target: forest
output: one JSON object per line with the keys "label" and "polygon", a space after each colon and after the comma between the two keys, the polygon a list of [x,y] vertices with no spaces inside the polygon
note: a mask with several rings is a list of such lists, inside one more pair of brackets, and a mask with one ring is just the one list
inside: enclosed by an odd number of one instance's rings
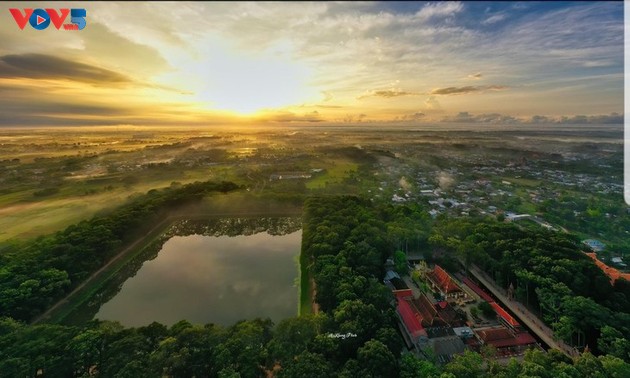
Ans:
{"label": "forest", "polygon": [[515,290],[517,299],[540,315],[544,321],[552,327],[556,335],[581,350],[587,346],[597,353],[610,354],[630,362],[630,341],[625,337],[630,330],[630,283],[622,278],[612,284],[607,276],[583,252],[585,247],[573,235],[550,231],[540,228],[534,230],[521,228],[516,225],[487,219],[475,221],[443,218],[435,224],[428,242],[437,250],[441,249],[453,252],[453,256],[468,265],[474,263],[486,272],[500,285],[507,289],[511,283]]}
{"label": "forest", "polygon": [[[304,204],[302,258],[307,261],[316,286],[316,298],[321,310],[316,314],[286,319],[276,324],[264,319],[248,319],[227,327],[193,324],[183,320],[170,327],[155,323],[140,328],[126,328],[115,322],[92,321],[82,326],[65,326],[53,324],[28,325],[14,318],[25,320],[43,307],[33,299],[24,302],[22,317],[0,318],[0,377],[35,376],[56,377],[265,377],[495,377],[626,377],[630,367],[627,362],[628,355],[624,315],[618,315],[624,305],[625,287],[606,287],[586,258],[582,259],[572,237],[557,234],[535,233],[493,221],[453,221],[443,217],[432,223],[419,208],[377,204],[354,196],[327,196],[308,198]],[[467,255],[504,285],[514,279],[519,280],[519,298],[529,298],[530,307],[542,304],[543,315],[553,316],[544,293],[550,287],[536,280],[542,269],[550,269],[548,284],[572,287],[559,304],[558,328],[583,321],[591,315],[607,323],[590,324],[598,331],[592,334],[588,328],[581,329],[584,338],[595,337],[599,342],[590,346],[594,353],[587,352],[572,360],[558,352],[528,351],[522,361],[513,360],[506,364],[495,362],[491,348],[484,348],[480,354],[467,351],[444,366],[406,353],[398,330],[390,291],[382,282],[384,261],[398,248],[430,248],[435,252],[429,258],[455,261],[460,256],[466,261]],[[167,192],[147,194],[146,217],[180,197]],[[581,273],[563,276],[562,265],[535,263],[542,253],[558,253],[554,258]],[[200,184],[187,190],[195,193],[232,190],[233,184]],[[582,313],[571,312],[573,299],[593,306]],[[138,200],[109,216],[145,207]],[[55,241],[59,237],[73,232],[67,230],[55,236]],[[123,241],[127,235],[120,233],[117,240]],[[47,260],[31,260],[43,265]],[[620,306],[616,312],[610,306]]]}
{"label": "forest", "polygon": [[0,316],[8,316],[18,320],[29,321],[61,298],[102,266],[114,256],[122,246],[140,236],[171,211],[182,205],[193,203],[214,192],[226,193],[239,188],[235,184],[228,182],[198,182],[182,186],[150,191],[146,194],[134,198],[114,211],[97,216],[69,227],[52,235],[40,237],[32,242],[16,242],[3,248],[0,252]]}

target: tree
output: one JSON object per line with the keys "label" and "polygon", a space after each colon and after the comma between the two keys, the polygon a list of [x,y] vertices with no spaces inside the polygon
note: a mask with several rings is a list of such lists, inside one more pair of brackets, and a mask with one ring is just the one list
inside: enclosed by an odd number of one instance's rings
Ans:
{"label": "tree", "polygon": [[318,333],[319,324],[323,315],[317,315],[319,319],[315,316],[301,317],[282,320],[275,328],[274,335],[268,346],[270,353],[284,366],[285,362],[292,361],[298,355],[306,351],[311,344]]}
{"label": "tree", "polygon": [[552,288],[542,287],[535,288],[536,295],[537,295],[543,318],[548,324],[553,324],[558,321],[558,319],[561,313],[561,307],[564,297],[571,295],[571,291],[564,283],[560,282],[552,285]]}
{"label": "tree", "polygon": [[454,374],[458,378],[476,378],[485,376],[483,366],[484,362],[482,356],[476,353],[466,350],[463,354],[457,355],[454,358],[445,368],[445,372]]}
{"label": "tree", "polygon": [[590,377],[597,378],[606,376],[603,373],[604,368],[602,362],[594,356],[589,352],[584,353],[576,360],[575,365],[576,368],[580,373],[582,377]]}
{"label": "tree", "polygon": [[402,275],[406,275],[408,272],[409,268],[407,260],[407,257],[405,253],[401,251],[396,251],[394,254],[394,267],[397,273],[401,274]]}
{"label": "tree", "polygon": [[424,377],[428,378],[437,377],[440,375],[439,369],[432,363],[428,361],[419,359],[411,354],[406,354],[402,356],[400,363],[400,378],[411,378]]}
{"label": "tree", "polygon": [[476,307],[482,312],[484,316],[488,318],[492,318],[496,316],[495,310],[494,309],[488,302],[484,301],[483,301]]}
{"label": "tree", "polygon": [[286,363],[280,371],[278,375],[279,378],[294,378],[311,377],[315,378],[332,376],[332,367],[328,361],[321,355],[312,353],[305,351]]}
{"label": "tree", "polygon": [[598,358],[602,365],[604,373],[609,377],[620,378],[629,376],[628,372],[630,372],[630,364],[623,360],[614,356],[610,355],[606,355],[600,356]]}
{"label": "tree", "polygon": [[75,371],[80,375],[89,374],[90,369],[94,366],[98,368],[101,364],[102,360],[102,355],[104,347],[104,342],[103,333],[95,329],[88,329],[73,338],[67,347],[68,352],[72,353],[75,364]]}
{"label": "tree", "polygon": [[392,353],[387,348],[384,344],[376,340],[370,340],[357,350],[357,358],[358,364],[365,369],[368,377],[397,377],[398,375],[396,359]]}
{"label": "tree", "polygon": [[340,378],[364,378],[367,374],[366,370],[362,368],[359,364],[356,359],[348,359],[341,370],[338,376]]}
{"label": "tree", "polygon": [[607,325],[601,328],[601,334],[598,340],[598,347],[600,351],[628,362],[630,361],[630,341],[624,337],[622,333],[613,327]]}
{"label": "tree", "polygon": [[562,307],[563,314],[555,324],[557,335],[566,340],[573,343],[575,335],[575,345],[579,347],[585,346],[586,344],[595,345],[595,334],[602,326],[609,323],[610,319],[610,314],[608,309],[598,304],[591,299],[580,296],[567,296],[563,302]]}

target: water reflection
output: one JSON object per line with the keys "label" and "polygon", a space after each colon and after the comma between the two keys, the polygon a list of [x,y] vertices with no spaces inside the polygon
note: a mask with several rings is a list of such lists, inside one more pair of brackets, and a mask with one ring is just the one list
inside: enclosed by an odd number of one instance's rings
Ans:
{"label": "water reflection", "polygon": [[154,321],[169,325],[183,319],[196,323],[211,323],[230,325],[241,319],[252,319],[258,317],[270,317],[274,322],[297,315],[297,289],[294,284],[298,273],[295,257],[300,253],[301,231],[292,230],[289,234],[271,235],[266,232],[235,236],[205,236],[201,235],[173,236],[165,242],[156,258],[145,262],[135,276],[126,280],[118,294],[99,308],[96,318],[103,320],[116,320],[127,326],[140,326],[149,324]]}

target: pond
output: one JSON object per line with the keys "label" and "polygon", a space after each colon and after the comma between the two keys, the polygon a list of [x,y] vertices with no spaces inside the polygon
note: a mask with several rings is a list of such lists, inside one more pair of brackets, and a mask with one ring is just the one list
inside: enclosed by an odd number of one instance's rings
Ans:
{"label": "pond", "polygon": [[197,324],[213,323],[228,326],[242,319],[269,318],[275,322],[297,315],[298,299],[297,279],[299,270],[298,263],[301,241],[300,220],[293,218],[275,218],[253,219],[232,218],[209,221],[180,221],[165,232],[160,241],[148,247],[149,257],[145,256],[118,286],[115,291],[101,300],[94,318],[117,321],[126,326],[144,326],[156,321],[166,325],[171,325],[184,319]]}

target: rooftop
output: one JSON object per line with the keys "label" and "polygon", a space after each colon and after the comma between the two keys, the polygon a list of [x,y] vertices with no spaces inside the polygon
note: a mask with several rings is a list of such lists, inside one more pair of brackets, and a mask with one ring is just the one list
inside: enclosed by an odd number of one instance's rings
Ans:
{"label": "rooftop", "polygon": [[433,271],[427,273],[427,277],[445,293],[457,292],[461,290],[457,284],[453,281],[449,274],[438,265],[436,264]]}
{"label": "rooftop", "polygon": [[478,295],[484,300],[490,303],[490,302],[494,302],[494,299],[487,293],[476,284],[469,278],[465,277],[462,281],[469,287]]}
{"label": "rooftop", "polygon": [[410,304],[406,299],[402,297],[398,297],[398,310],[407,330],[413,338],[416,338],[423,335],[425,336],[427,335],[416,312],[415,312]]}
{"label": "rooftop", "polygon": [[491,302],[490,304],[493,308],[497,314],[499,316],[505,320],[511,327],[515,328],[520,326],[520,324],[505,310],[499,305],[495,302]]}
{"label": "rooftop", "polygon": [[503,327],[497,328],[489,328],[475,331],[477,334],[484,343],[489,344],[497,348],[535,344],[536,340],[527,332],[522,332],[514,335],[507,329]]}

